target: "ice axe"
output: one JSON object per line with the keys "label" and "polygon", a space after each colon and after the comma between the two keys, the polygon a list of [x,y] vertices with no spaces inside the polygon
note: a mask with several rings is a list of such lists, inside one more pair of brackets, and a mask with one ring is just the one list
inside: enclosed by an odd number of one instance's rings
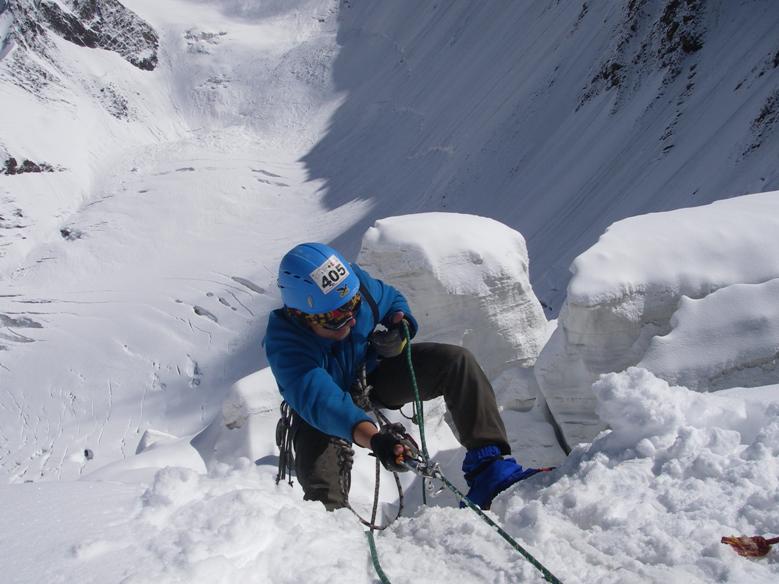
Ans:
{"label": "ice axe", "polygon": [[746,557],[763,557],[769,553],[772,544],[779,543],[779,537],[768,539],[761,536],[731,536],[731,537],[721,537],[721,543],[731,545],[739,555]]}

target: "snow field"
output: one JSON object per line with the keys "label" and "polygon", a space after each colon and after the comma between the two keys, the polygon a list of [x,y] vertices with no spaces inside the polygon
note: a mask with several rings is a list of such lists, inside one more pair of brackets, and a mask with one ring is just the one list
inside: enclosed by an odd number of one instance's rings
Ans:
{"label": "snow field", "polygon": [[[129,3],[161,33],[162,61],[154,72],[137,71],[112,52],[80,48],[52,34],[48,66],[61,72],[61,80],[44,87],[36,100],[10,82],[0,85],[3,97],[18,105],[18,115],[2,117],[3,145],[14,155],[67,166],[69,171],[0,177],[0,204],[4,241],[0,254],[0,275],[5,287],[0,302],[0,425],[7,429],[0,437],[0,473],[9,480],[71,479],[132,455],[146,428],[190,437],[207,427],[233,383],[263,365],[260,347],[265,317],[277,302],[274,266],[293,240],[332,239],[365,213],[368,206],[359,202],[333,210],[321,206],[321,181],[310,180],[298,159],[319,134],[338,98],[328,88],[327,63],[334,49],[332,1],[277,5],[259,30],[236,7],[175,1]],[[98,98],[109,80],[116,93],[127,97],[127,117],[115,118]],[[209,26],[203,31],[183,24],[182,13]],[[299,7],[322,15],[324,21],[300,17]]]}

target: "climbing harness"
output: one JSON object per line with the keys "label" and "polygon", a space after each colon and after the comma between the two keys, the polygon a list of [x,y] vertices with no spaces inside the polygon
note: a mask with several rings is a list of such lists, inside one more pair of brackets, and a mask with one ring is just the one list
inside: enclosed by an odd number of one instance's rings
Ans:
{"label": "climbing harness", "polygon": [[[551,572],[494,521],[472,502],[442,474],[438,464],[431,461],[427,448],[424,431],[424,412],[411,356],[411,349],[410,336],[407,323],[403,321],[404,334],[408,340],[405,348],[414,394],[414,417],[418,422],[420,437],[421,449],[417,449],[414,456],[406,458],[406,466],[424,479],[439,480],[444,487],[450,490],[455,496],[489,525],[497,530],[498,534],[505,540],[542,574],[545,580],[553,584],[563,584]],[[390,584],[380,565],[373,535],[373,529],[367,533],[373,566],[383,584]]]}
{"label": "climbing harness", "polygon": [[294,418],[294,413],[286,401],[282,401],[280,408],[281,416],[276,427],[276,444],[280,452],[279,459],[278,472],[275,480],[277,485],[281,480],[288,479],[288,485],[293,486],[292,475],[292,470],[294,467],[293,442],[294,434],[292,429]]}

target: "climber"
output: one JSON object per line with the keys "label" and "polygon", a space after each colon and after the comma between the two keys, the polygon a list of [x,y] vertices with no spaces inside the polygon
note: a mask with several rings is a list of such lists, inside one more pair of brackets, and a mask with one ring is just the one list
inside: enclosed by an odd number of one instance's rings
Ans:
{"label": "climber", "polygon": [[[373,277],[353,263],[349,264],[337,250],[320,243],[301,243],[282,258],[277,278],[284,306],[270,314],[264,343],[267,357],[281,393],[293,412],[291,425],[295,472],[308,500],[319,500],[330,510],[347,506],[353,443],[371,450],[389,470],[407,470],[400,462],[408,448],[393,433],[380,431],[366,411],[356,405],[350,392],[364,364],[373,402],[384,408],[398,409],[414,399],[407,362],[403,354],[406,341],[401,324],[405,320],[412,338],[419,327],[403,295],[393,287]],[[422,400],[443,396],[457,431],[459,441],[467,450],[462,467],[469,489],[467,497],[484,510],[489,508],[494,497],[511,485],[535,474],[542,469],[524,468],[509,456],[511,450],[491,384],[471,353],[460,346],[429,342],[413,344],[412,359]]]}

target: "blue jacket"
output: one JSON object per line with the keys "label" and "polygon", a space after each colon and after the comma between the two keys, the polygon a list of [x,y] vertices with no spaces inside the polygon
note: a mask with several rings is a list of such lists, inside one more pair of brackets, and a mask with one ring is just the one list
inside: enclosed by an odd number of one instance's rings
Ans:
{"label": "blue jacket", "polygon": [[[303,324],[285,314],[284,309],[275,310],[270,315],[264,343],[267,357],[283,398],[289,403],[293,410],[307,422],[325,434],[339,437],[351,442],[354,428],[358,423],[372,420],[364,411],[355,405],[348,391],[364,362],[369,373],[377,364],[376,354],[368,342],[368,337],[376,325],[369,302],[363,299],[355,316],[356,323],[349,335],[343,341],[334,341],[320,337]],[[416,333],[417,324],[403,295],[393,287],[373,278],[355,264],[351,264],[361,283],[373,297],[378,309],[379,321],[386,326],[394,312],[402,311],[409,322],[412,336]]]}

